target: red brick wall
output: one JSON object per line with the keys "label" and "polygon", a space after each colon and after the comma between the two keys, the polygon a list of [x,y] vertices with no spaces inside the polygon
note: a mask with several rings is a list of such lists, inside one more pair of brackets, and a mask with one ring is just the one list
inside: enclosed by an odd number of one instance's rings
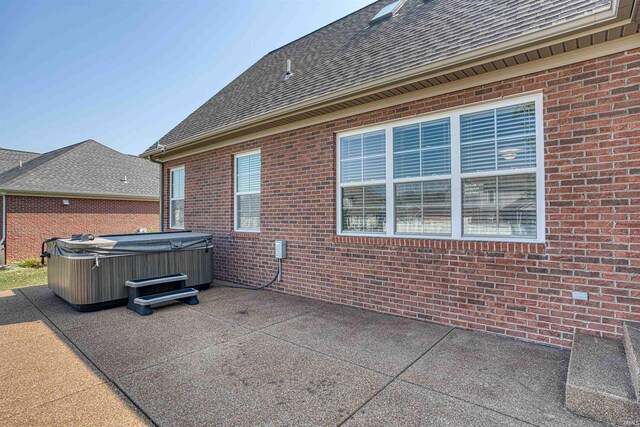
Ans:
{"label": "red brick wall", "polygon": [[63,205],[62,198],[44,197],[7,196],[7,263],[15,262],[28,258],[34,258],[40,255],[42,240],[51,237],[65,237],[75,233],[110,234],[131,233],[140,228],[146,228],[150,231],[159,231],[159,202],[145,201],[107,200],[65,198],[71,202],[67,207]]}
{"label": "red brick wall", "polygon": [[[172,161],[168,166],[186,165],[186,228],[214,233],[217,248],[214,264],[216,278],[249,285],[263,282],[275,272],[273,239],[288,240],[288,257],[284,262],[283,280],[274,288],[278,291],[458,326],[568,347],[575,331],[619,337],[623,319],[640,320],[640,49],[336,120]],[[527,244],[342,237],[336,237],[335,132],[351,128],[538,90],[544,93],[546,209],[546,244]],[[260,235],[233,233],[233,153],[260,147],[262,151],[262,224]],[[573,301],[571,290],[589,291],[589,302]],[[168,186],[168,167],[164,175],[165,193]]]}

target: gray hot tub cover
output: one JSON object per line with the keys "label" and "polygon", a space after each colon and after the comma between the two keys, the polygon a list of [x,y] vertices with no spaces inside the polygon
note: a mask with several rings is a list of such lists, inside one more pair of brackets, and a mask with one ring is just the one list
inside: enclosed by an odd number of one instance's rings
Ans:
{"label": "gray hot tub cover", "polygon": [[213,247],[212,234],[189,232],[174,232],[169,233],[130,234],[126,235],[97,236],[94,240],[83,241],[67,239],[58,239],[52,242],[54,246],[53,250],[56,256],[65,256],[69,257],[93,255],[104,256],[113,256],[185,250],[205,249],[207,250]]}

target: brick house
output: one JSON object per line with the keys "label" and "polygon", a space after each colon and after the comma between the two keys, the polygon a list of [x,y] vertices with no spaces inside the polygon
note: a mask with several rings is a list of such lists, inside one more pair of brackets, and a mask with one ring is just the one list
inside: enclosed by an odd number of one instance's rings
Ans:
{"label": "brick house", "polygon": [[38,257],[41,252],[41,243],[45,238],[82,233],[105,234],[132,233],[141,228],[159,230],[159,166],[139,157],[119,153],[91,139],[64,148],[42,154],[0,149],[0,194],[2,201],[0,228],[0,264],[16,262],[24,259]]}
{"label": "brick house", "polygon": [[530,1],[381,0],[266,55],[141,155],[161,162],[163,229],[187,229],[213,233],[216,249],[213,261],[217,280],[247,285],[262,283],[275,271],[274,240],[285,239],[289,248],[281,279],[272,290],[569,348],[575,332],[620,338],[624,320],[640,320],[640,41],[637,0],[577,0]]}

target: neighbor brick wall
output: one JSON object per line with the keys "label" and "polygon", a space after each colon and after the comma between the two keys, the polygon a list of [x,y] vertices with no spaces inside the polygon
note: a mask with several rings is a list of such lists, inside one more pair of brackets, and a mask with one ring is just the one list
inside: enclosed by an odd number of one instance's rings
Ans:
{"label": "neighbor brick wall", "polygon": [[[168,167],[186,165],[186,228],[215,234],[215,278],[247,285],[262,283],[275,273],[273,239],[288,240],[288,257],[283,264],[283,279],[274,289],[283,292],[462,327],[567,347],[576,331],[619,337],[623,319],[640,320],[640,49],[374,111],[210,151],[168,163],[163,180],[166,194],[169,180]],[[336,237],[335,132],[347,129],[517,94],[540,90],[544,93],[546,244],[489,243],[434,240]],[[262,224],[260,235],[233,232],[233,153],[257,148],[262,150]],[[589,302],[573,301],[571,290],[589,291]]]}
{"label": "neighbor brick wall", "polygon": [[67,206],[63,206],[63,198],[45,197],[7,196],[7,263],[15,262],[28,258],[35,258],[40,255],[42,240],[51,237],[66,237],[76,233],[109,234],[132,233],[139,228],[146,228],[150,231],[159,231],[159,202],[151,201],[103,200],[94,199],[67,198],[71,203]]}

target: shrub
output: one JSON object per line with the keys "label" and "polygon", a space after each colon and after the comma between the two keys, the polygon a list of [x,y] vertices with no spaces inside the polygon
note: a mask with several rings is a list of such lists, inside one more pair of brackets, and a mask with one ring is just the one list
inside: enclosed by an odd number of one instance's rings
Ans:
{"label": "shrub", "polygon": [[29,268],[42,268],[43,266],[41,262],[41,260],[34,258],[29,258],[31,259],[26,259],[17,263],[18,267]]}

